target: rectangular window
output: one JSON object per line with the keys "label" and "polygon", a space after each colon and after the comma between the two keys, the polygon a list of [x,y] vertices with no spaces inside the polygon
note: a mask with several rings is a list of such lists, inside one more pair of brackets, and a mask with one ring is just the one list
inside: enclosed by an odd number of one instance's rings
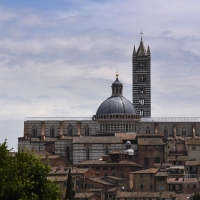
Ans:
{"label": "rectangular window", "polygon": [[100,167],[96,167],[96,171],[99,171],[100,169]]}
{"label": "rectangular window", "polygon": [[164,186],[158,186],[158,190],[164,190]]}
{"label": "rectangular window", "polygon": [[138,77],[138,82],[143,83],[147,82],[146,81],[146,75],[144,74],[139,74]]}
{"label": "rectangular window", "polygon": [[152,184],[151,186],[150,184],[150,190],[154,189],[153,188]]}
{"label": "rectangular window", "polygon": [[155,163],[160,163],[160,157],[156,157],[155,159]]}
{"label": "rectangular window", "polygon": [[196,146],[192,146],[192,150],[196,150]]}
{"label": "rectangular window", "polygon": [[115,170],[115,167],[111,167],[111,170]]}
{"label": "rectangular window", "polygon": [[108,168],[107,167],[103,167],[103,170],[107,170]]}
{"label": "rectangular window", "polygon": [[140,187],[140,189],[143,189],[143,184],[141,184]]}
{"label": "rectangular window", "polygon": [[195,185],[194,183],[193,188],[196,188],[196,184]]}

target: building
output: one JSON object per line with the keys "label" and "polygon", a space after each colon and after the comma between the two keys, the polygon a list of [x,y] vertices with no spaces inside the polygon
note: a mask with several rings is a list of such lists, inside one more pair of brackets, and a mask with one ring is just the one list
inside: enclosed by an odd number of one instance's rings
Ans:
{"label": "building", "polygon": [[148,169],[142,170],[134,172],[131,172],[130,176],[132,181],[132,185],[133,191],[138,192],[155,192],[156,190],[155,174],[159,171],[158,170],[157,168],[150,168]]}
{"label": "building", "polygon": [[137,114],[141,115],[141,117],[146,117],[150,118],[151,116],[151,55],[149,45],[146,51],[143,43],[142,36],[141,39],[139,47],[137,51],[135,49],[135,45],[134,47],[132,57],[132,73],[133,71],[132,78],[132,84],[133,104],[135,105],[137,112]]}
{"label": "building", "polygon": [[[99,177],[107,177],[109,176],[116,177],[120,178],[124,180],[123,183],[123,185],[129,188],[132,188],[132,183],[130,177],[130,173],[136,171],[141,170],[139,169],[143,168],[136,163],[129,161],[127,157],[128,156],[127,153],[113,152],[108,155],[103,156],[102,159],[98,160],[87,160],[80,163],[75,166],[79,168],[84,168],[88,167],[96,171],[96,176]],[[121,181],[119,185],[115,182],[115,186],[118,186],[122,185],[122,183]]]}
{"label": "building", "polygon": [[[154,162],[170,162],[173,164],[183,165],[189,159],[199,159],[197,151],[200,146],[197,139],[200,135],[200,122],[199,118],[175,118],[165,117],[155,118],[151,117],[151,57],[150,48],[145,49],[142,37],[137,52],[134,46],[132,63],[133,75],[133,104],[123,96],[123,85],[120,81],[117,73],[116,78],[111,87],[112,95],[102,102],[97,111],[93,116],[80,118],[61,117],[57,118],[46,117],[26,118],[24,124],[24,135],[18,139],[18,147],[25,146],[30,149],[34,149],[37,151],[47,151],[57,155],[61,155],[66,158],[68,162],[75,164],[87,160],[93,160],[100,159],[103,155],[113,151],[118,151],[123,152],[125,149],[125,143],[129,140],[125,140],[117,136],[118,134],[137,135],[138,139],[132,141],[132,148],[137,155],[138,152],[138,163],[145,168],[153,167]],[[192,137],[196,144],[188,142]],[[150,151],[153,156],[147,155]],[[142,134],[146,134],[144,139]],[[156,137],[151,140],[151,136]],[[142,155],[143,151],[147,152]]]}

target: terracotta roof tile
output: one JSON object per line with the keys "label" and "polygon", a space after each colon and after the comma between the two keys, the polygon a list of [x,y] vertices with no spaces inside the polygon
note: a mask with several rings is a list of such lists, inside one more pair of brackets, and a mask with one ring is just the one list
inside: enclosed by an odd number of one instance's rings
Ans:
{"label": "terracotta roof tile", "polygon": [[108,176],[105,178],[109,178],[115,180],[123,180],[125,179],[113,176]]}
{"label": "terracotta roof tile", "polygon": [[124,140],[135,140],[136,138],[136,133],[131,133],[133,134],[128,133],[130,134],[124,133],[116,133],[115,136],[123,138],[121,139]]}
{"label": "terracotta roof tile", "polygon": [[121,192],[117,194],[116,197],[117,198],[135,198],[133,197],[138,198],[136,197],[141,198],[165,198],[176,197],[176,193],[174,192]]}
{"label": "terracotta roof tile", "polygon": [[188,139],[185,139],[185,144],[188,145],[200,145],[200,138],[192,138]]}
{"label": "terracotta roof tile", "polygon": [[162,138],[138,138],[138,145],[164,145],[164,144],[162,140]]}
{"label": "terracotta roof tile", "polygon": [[193,161],[189,160],[191,161],[186,161],[185,164],[187,166],[196,166],[200,164],[199,161],[195,160]]}
{"label": "terracotta roof tile", "polygon": [[79,199],[78,198],[82,199],[86,197],[88,198],[93,196],[94,195],[96,194],[94,193],[75,193],[75,199]]}
{"label": "terracotta roof tile", "polygon": [[176,194],[176,196],[177,200],[188,200],[189,198],[187,197],[189,197],[193,194],[186,194],[180,193],[182,194]]}
{"label": "terracotta roof tile", "polygon": [[95,165],[93,166],[104,165],[109,165],[107,166],[116,165],[127,165],[136,166],[140,167],[141,166],[136,163],[127,161],[112,162],[112,161],[96,160],[87,160],[82,162],[81,162],[76,165],[77,166],[84,166],[82,165],[87,166]]}
{"label": "terracotta roof tile", "polygon": [[154,176],[159,177],[163,176],[161,177],[167,177],[168,175],[168,173],[166,172],[159,172]]}
{"label": "terracotta roof tile", "polygon": [[105,180],[102,179],[102,177],[94,177],[90,178],[87,178],[87,179],[92,181],[95,182],[105,185],[109,185],[111,186],[114,185],[110,183],[105,181]]}
{"label": "terracotta roof tile", "polygon": [[133,172],[130,173],[135,174],[139,174],[148,173],[152,173],[156,174],[158,172],[158,168],[148,168],[150,169],[141,170]]}
{"label": "terracotta roof tile", "polygon": [[120,143],[118,144],[122,143],[122,139],[121,137],[109,136],[105,137],[97,136],[92,136],[88,137],[78,137],[73,139],[73,144],[82,144],[86,143],[88,144],[89,143],[96,144],[103,143],[105,144],[110,143],[108,144],[113,143]]}

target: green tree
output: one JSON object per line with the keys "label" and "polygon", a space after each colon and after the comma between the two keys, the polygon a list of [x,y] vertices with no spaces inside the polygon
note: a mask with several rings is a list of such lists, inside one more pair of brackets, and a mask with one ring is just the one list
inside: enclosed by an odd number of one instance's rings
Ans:
{"label": "green tree", "polygon": [[200,194],[199,193],[195,193],[193,196],[192,195],[190,199],[193,200],[200,200]]}
{"label": "green tree", "polygon": [[33,153],[26,149],[19,149],[18,154],[17,152],[14,156],[8,148],[6,141],[2,144],[0,144],[0,200],[20,200],[18,199],[25,200],[54,200],[61,199],[61,192],[58,185],[54,183],[47,178],[48,174],[50,172],[50,168],[47,163],[44,165],[41,161],[39,157],[33,155]]}
{"label": "green tree", "polygon": [[71,173],[71,169],[69,169],[67,183],[66,193],[65,196],[65,200],[73,200],[75,195],[75,191],[73,189],[73,183]]}

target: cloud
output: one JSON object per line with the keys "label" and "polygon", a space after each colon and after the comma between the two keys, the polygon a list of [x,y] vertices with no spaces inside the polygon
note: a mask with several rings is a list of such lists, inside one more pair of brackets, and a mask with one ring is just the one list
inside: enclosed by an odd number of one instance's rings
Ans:
{"label": "cloud", "polygon": [[[0,117],[2,128],[1,136],[11,119],[18,123],[23,123],[23,119],[28,116],[43,117],[57,116],[70,117],[86,116],[90,117],[95,114],[98,107],[111,93],[111,85],[115,78],[115,72],[119,71],[119,78],[124,86],[124,96],[132,101],[132,56],[133,46],[138,47],[140,40],[140,30],[144,31],[143,38],[145,46],[150,45],[152,62],[152,116],[200,116],[198,106],[200,86],[199,73],[200,55],[199,48],[200,38],[198,25],[200,2],[195,1],[195,4],[190,1],[175,2],[171,0],[167,2],[154,0],[149,3],[145,1],[136,2],[115,0],[111,2],[107,1],[74,1],[70,3],[64,0],[61,6],[55,6],[49,2],[48,9],[43,10],[43,2],[32,7],[22,4],[20,9],[14,9],[8,4],[0,5],[1,30],[0,45],[0,102],[1,110]],[[22,136],[24,132],[17,130],[15,137]]]}

